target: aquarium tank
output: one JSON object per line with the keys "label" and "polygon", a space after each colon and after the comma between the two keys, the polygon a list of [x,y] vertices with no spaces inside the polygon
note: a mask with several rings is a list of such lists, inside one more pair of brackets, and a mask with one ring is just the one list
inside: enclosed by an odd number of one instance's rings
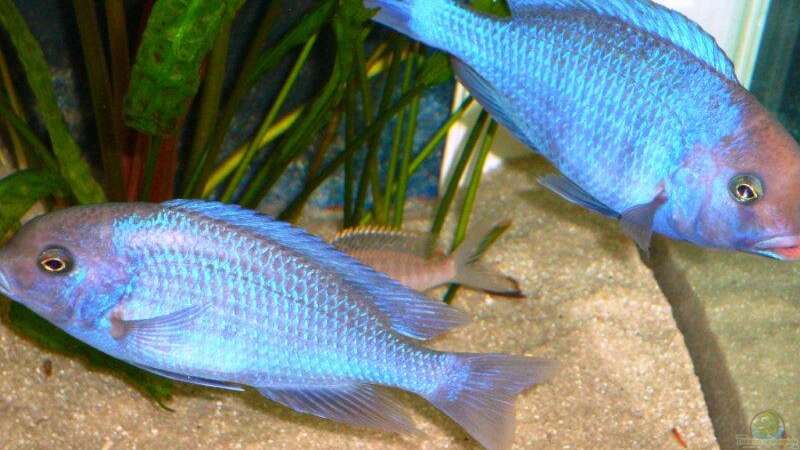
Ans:
{"label": "aquarium tank", "polygon": [[[800,302],[800,240],[791,234],[800,184],[790,176],[800,160],[800,0],[294,0],[0,0],[0,448],[439,449],[680,448],[800,448]],[[706,216],[698,205],[716,202],[740,212],[729,218],[723,206]],[[729,177],[708,189],[711,167]]]}

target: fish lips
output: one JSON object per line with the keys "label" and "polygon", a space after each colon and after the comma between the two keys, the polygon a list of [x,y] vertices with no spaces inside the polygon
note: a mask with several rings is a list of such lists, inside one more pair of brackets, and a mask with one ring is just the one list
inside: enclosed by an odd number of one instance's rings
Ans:
{"label": "fish lips", "polygon": [[800,235],[794,235],[790,236],[783,236],[772,238],[759,242],[753,247],[753,251],[758,254],[776,259],[787,261],[795,261],[800,260]]}

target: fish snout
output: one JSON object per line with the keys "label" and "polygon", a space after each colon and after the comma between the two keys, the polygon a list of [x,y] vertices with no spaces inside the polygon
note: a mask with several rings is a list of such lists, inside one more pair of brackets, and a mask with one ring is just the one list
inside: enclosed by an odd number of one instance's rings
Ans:
{"label": "fish snout", "polygon": [[772,258],[787,261],[793,261],[800,260],[800,235],[789,235],[783,236],[775,237],[758,242],[753,248],[753,252]]}

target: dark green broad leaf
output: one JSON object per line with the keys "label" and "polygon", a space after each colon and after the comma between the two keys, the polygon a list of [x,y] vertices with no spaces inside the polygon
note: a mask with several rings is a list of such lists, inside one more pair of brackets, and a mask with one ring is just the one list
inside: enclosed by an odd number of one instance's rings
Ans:
{"label": "dark green broad leaf", "polygon": [[173,385],[171,381],[144,371],[107,355],[79,341],[35,314],[27,308],[13,301],[10,310],[10,324],[15,331],[33,340],[48,350],[69,356],[78,356],[82,358],[92,367],[107,369],[122,375],[135,387],[153,398],[158,404],[167,409],[163,402],[169,400],[171,396]]}
{"label": "dark green broad leaf", "polygon": [[82,157],[80,149],[70,134],[57,103],[49,69],[41,48],[17,8],[13,0],[0,0],[0,24],[8,34],[16,52],[36,101],[35,103],[50,137],[53,150],[58,161],[61,174],[78,201],[82,203],[96,203],[105,201],[105,195],[101,187],[93,177],[89,165]]}
{"label": "dark green broad leaf", "polygon": [[5,236],[8,231],[17,225],[26,212],[39,200],[54,195],[64,195],[66,188],[64,180],[60,175],[45,170],[22,170],[0,179],[0,237]]}
{"label": "dark green broad leaf", "polygon": [[453,75],[449,57],[445,54],[441,52],[436,52],[426,59],[421,68],[419,73],[418,82],[419,84],[432,86],[446,82],[451,79],[452,79]]}
{"label": "dark green broad leaf", "polygon": [[173,133],[177,123],[186,113],[200,86],[200,68],[205,57],[211,49],[223,25],[232,19],[244,0],[159,0],[155,4],[143,35],[131,76],[130,86],[125,101],[125,116],[127,124],[150,135],[164,135]]}
{"label": "dark green broad leaf", "polygon": [[510,10],[505,0],[471,0],[470,5],[473,9],[485,13],[502,17],[507,17],[511,15]]}

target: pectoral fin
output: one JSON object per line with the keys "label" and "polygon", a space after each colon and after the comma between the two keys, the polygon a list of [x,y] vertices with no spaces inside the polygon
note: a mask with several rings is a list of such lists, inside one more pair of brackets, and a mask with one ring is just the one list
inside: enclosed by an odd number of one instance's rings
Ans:
{"label": "pectoral fin", "polygon": [[620,219],[622,229],[625,234],[634,240],[639,247],[648,254],[653,232],[653,223],[655,215],[666,199],[661,194],[651,202],[644,204],[635,206],[625,211],[622,215]]}
{"label": "pectoral fin", "polygon": [[297,411],[357,426],[402,433],[413,433],[417,431],[412,421],[401,409],[398,403],[390,397],[386,391],[373,385],[353,383],[344,383],[322,386],[294,386],[262,387],[258,389],[265,397],[289,407]]}
{"label": "pectoral fin", "polygon": [[111,315],[111,335],[118,340],[126,340],[145,349],[155,349],[163,351],[173,347],[181,341],[187,330],[188,326],[208,309],[211,303],[192,306],[169,314],[144,319],[132,320],[125,320],[122,316],[122,310],[113,311]]}
{"label": "pectoral fin", "polygon": [[643,251],[648,252],[653,232],[653,222],[656,213],[666,200],[662,193],[650,202],[632,207],[620,214],[597,200],[592,196],[566,177],[559,175],[548,175],[539,179],[539,183],[546,187],[563,198],[573,203],[599,213],[603,215],[619,219],[624,233],[632,239]]}

